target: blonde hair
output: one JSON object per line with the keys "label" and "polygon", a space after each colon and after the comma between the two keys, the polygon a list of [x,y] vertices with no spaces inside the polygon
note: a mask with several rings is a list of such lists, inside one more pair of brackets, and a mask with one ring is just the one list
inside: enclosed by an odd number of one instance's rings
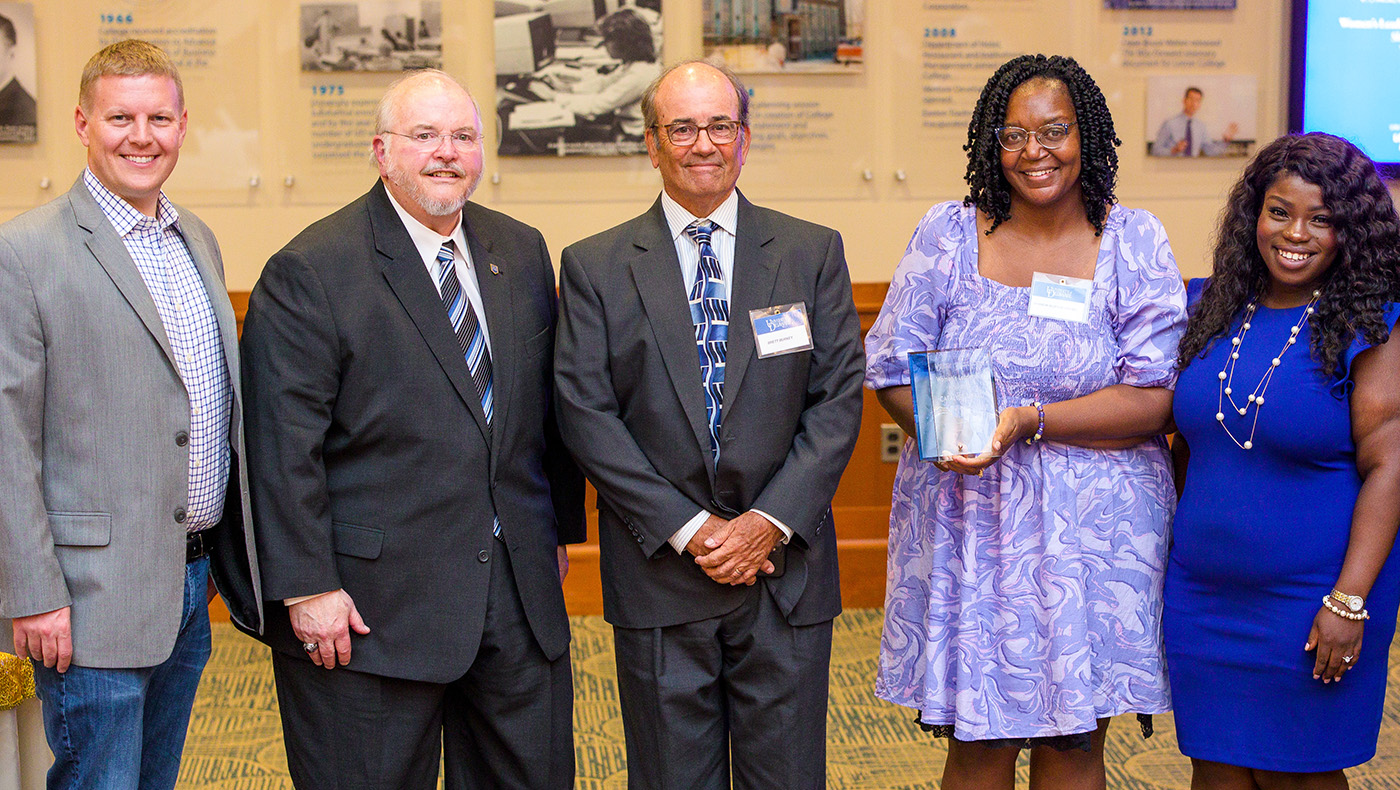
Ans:
{"label": "blonde hair", "polygon": [[83,69],[79,92],[79,105],[89,111],[98,79],[105,76],[144,76],[148,75],[168,77],[175,85],[180,107],[184,107],[183,84],[174,62],[164,50],[154,44],[139,39],[127,39],[107,46],[92,56]]}

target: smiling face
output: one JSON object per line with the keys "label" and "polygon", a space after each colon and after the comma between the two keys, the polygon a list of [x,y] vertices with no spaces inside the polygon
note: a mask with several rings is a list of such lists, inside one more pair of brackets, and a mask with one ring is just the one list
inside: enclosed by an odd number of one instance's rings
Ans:
{"label": "smiling face", "polygon": [[1338,240],[1321,188],[1286,170],[1280,172],[1266,191],[1256,226],[1256,244],[1271,278],[1265,302],[1270,307],[1297,306],[1311,300],[1312,291],[1321,285],[1337,256]]}
{"label": "smiling face", "polygon": [[97,80],[86,108],[81,105],[75,110],[75,126],[78,137],[87,150],[87,166],[103,185],[147,216],[156,216],[161,187],[175,167],[186,130],[187,117],[175,82],[167,76],[140,75],[136,76],[103,76]]}
{"label": "smiling face", "polygon": [[[1000,157],[1003,173],[1012,191],[1013,215],[1017,204],[1040,207],[1051,207],[1067,200],[1082,203],[1079,179],[1080,171],[1080,136],[1077,125],[1071,127],[1068,139],[1058,148],[1052,150],[1043,147],[1037,138],[1032,138],[1022,150],[1014,152],[1001,149]],[[1061,81],[1039,77],[1024,82],[1014,90],[1008,100],[1004,124],[1034,131],[1050,123],[1072,123],[1076,121],[1075,110],[1067,88]]]}
{"label": "smiling face", "polygon": [[[646,141],[651,163],[659,170],[666,193],[694,216],[706,217],[725,200],[735,187],[749,146],[749,128],[744,126],[736,140],[722,145],[713,144],[706,132],[700,133],[696,141],[688,146],[676,146],[670,143],[663,128],[646,129]],[[655,100],[657,123],[662,126],[682,121],[704,126],[719,120],[739,120],[739,102],[734,87],[723,73],[705,64],[695,63],[677,69],[668,74],[656,91]]]}
{"label": "smiling face", "polygon": [[[426,74],[401,83],[394,98],[387,130],[375,136],[373,143],[375,158],[386,187],[399,205],[424,225],[446,236],[456,226],[459,212],[478,184],[483,164],[480,140],[480,120],[470,96],[459,86],[443,78]],[[478,142],[465,148],[454,144],[448,135],[455,132],[468,132]],[[431,145],[423,145],[402,135],[411,136],[425,132],[441,134]]]}
{"label": "smiling face", "polygon": [[1202,104],[1203,96],[1199,90],[1189,89],[1185,94],[1183,100],[1183,111],[1187,116],[1193,116],[1198,112]]}

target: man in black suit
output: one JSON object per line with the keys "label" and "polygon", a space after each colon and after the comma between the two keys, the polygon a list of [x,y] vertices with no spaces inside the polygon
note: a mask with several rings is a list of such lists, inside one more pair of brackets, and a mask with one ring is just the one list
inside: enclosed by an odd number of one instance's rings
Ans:
{"label": "man in black suit", "polygon": [[373,148],[381,179],[368,194],[311,226],[270,259],[251,297],[245,327],[250,472],[255,513],[268,527],[258,540],[266,596],[287,603],[287,616],[266,618],[291,773],[297,787],[433,788],[442,747],[448,788],[565,788],[573,785],[569,632],[561,585],[568,561],[562,544],[583,540],[582,478],[558,440],[551,402],[551,364],[556,305],[552,264],[539,231],[468,201],[482,168],[480,117],[471,96],[446,74],[429,69],[392,85],[380,105]]}
{"label": "man in black suit", "polygon": [[825,786],[824,750],[831,621],[840,611],[836,548],[829,504],[856,440],[861,412],[862,349],[841,239],[835,231],[752,205],[734,189],[749,145],[748,94],[735,76],[702,62],[687,62],[665,72],[643,97],[648,151],[664,182],[662,195],[645,215],[567,248],[563,256],[555,377],[562,435],[598,491],[605,614],[614,629],[630,788],[724,788],[735,787],[801,790]]}

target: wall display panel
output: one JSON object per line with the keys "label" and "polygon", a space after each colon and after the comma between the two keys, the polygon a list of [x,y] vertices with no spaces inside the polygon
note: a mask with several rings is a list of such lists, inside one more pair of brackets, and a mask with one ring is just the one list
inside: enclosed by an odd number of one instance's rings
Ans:
{"label": "wall display panel", "polygon": [[89,32],[77,36],[80,64],[102,47],[127,38],[139,38],[161,46],[174,60],[183,80],[189,122],[178,165],[164,188],[176,201],[192,205],[243,205],[251,201],[259,179],[261,147],[259,44],[262,29],[258,9],[241,0],[202,0],[198,4],[176,0],[115,0],[100,4],[79,4],[81,18],[68,20],[72,29]]}
{"label": "wall display panel", "polygon": [[303,75],[291,83],[295,94],[282,97],[285,128],[299,131],[281,138],[280,149],[285,159],[278,184],[269,184],[270,189],[281,189],[289,202],[296,204],[339,204],[368,190],[378,175],[370,153],[378,102],[396,75],[376,74]]}
{"label": "wall display panel", "polygon": [[1066,14],[1063,3],[1052,0],[980,0],[976,2],[935,2],[931,0],[909,0],[890,39],[894,48],[894,84],[899,86],[892,116],[896,172],[903,175],[908,196],[934,200],[959,199],[968,193],[963,179],[968,161],[963,150],[970,118],[984,84],[1002,63],[1025,53],[1076,54],[1078,29],[1074,14]]}
{"label": "wall display panel", "polygon": [[495,4],[494,26],[498,152],[501,156],[601,156],[645,154],[644,129],[640,106],[643,90],[660,74],[663,31],[660,0],[621,4],[619,0],[503,0]]}
{"label": "wall display panel", "polygon": [[36,40],[33,7],[30,3],[0,2],[0,144],[26,144],[35,142],[37,138]]}
{"label": "wall display panel", "polygon": [[1209,10],[1232,9],[1236,8],[1236,0],[1104,0],[1104,7],[1109,9],[1130,10],[1155,9],[1186,10]]}
{"label": "wall display panel", "polygon": [[[1099,10],[1091,15],[1087,49],[1081,61],[1103,88],[1121,140],[1118,196],[1130,203],[1156,197],[1222,199],[1246,157],[1282,132],[1282,75],[1286,72],[1278,38],[1286,10],[1274,3],[1245,3],[1232,10],[1197,10],[1187,14],[1171,10]],[[1182,115],[1195,112],[1191,148],[1198,156],[1171,155],[1173,148],[1184,147]],[[1200,95],[1186,95],[1189,87],[1199,88]]]}
{"label": "wall display panel", "polygon": [[879,133],[869,110],[868,77],[863,74],[849,77],[815,76],[744,75],[751,97],[750,111],[751,141],[739,186],[751,194],[766,199],[825,200],[870,197],[871,136]]}
{"label": "wall display panel", "polygon": [[703,0],[703,38],[706,58],[727,65],[738,73],[860,73],[865,64],[865,0]]}
{"label": "wall display panel", "polygon": [[437,0],[353,0],[338,2],[311,2],[300,5],[299,34],[301,45],[301,67],[303,71],[318,72],[362,71],[393,72],[417,68],[442,68],[442,35],[441,2]]}

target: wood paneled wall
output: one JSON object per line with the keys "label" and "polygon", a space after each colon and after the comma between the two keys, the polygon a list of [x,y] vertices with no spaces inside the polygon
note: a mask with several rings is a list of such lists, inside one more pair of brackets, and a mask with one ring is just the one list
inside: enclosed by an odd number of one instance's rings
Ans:
{"label": "wood paneled wall", "polygon": [[[868,607],[883,605],[888,524],[895,463],[880,461],[880,425],[892,422],[877,403],[873,393],[865,389],[861,429],[852,460],[846,470],[833,502],[833,513],[837,532],[843,601],[847,607]],[[588,490],[589,541],[570,548],[571,569],[565,585],[566,599],[570,614],[601,614],[602,606],[597,535],[597,516],[593,489]],[[856,283],[853,287],[855,303],[861,319],[862,335],[869,329],[884,299],[888,283]],[[248,301],[249,292],[231,292],[230,296],[241,328]],[[210,611],[216,616],[228,617],[218,604]]]}

